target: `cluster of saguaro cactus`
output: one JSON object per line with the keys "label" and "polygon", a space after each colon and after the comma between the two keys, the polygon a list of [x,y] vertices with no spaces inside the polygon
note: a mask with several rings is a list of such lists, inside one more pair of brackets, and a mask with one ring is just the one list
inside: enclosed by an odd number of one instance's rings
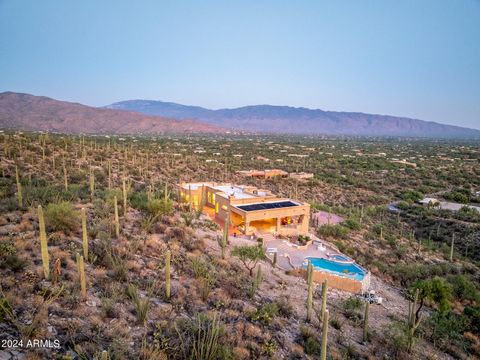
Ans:
{"label": "cluster of saguaro cactus", "polygon": [[120,234],[119,218],[118,209],[117,198],[118,197],[114,196],[114,216],[115,230],[115,234],[116,238],[119,238]]}
{"label": "cluster of saguaro cactus", "polygon": [[17,194],[18,206],[21,207],[23,206],[23,201],[22,186],[21,186],[19,173],[18,166],[16,166],[16,180]]}
{"label": "cluster of saguaro cactus", "polygon": [[310,322],[312,318],[313,306],[313,266],[309,260],[307,268],[307,281],[308,285],[307,300],[307,321]]}
{"label": "cluster of saguaro cactus", "polygon": [[170,269],[171,257],[171,253],[169,250],[166,252],[165,261],[165,270],[166,288],[166,292],[165,294],[167,299],[169,299],[171,294],[170,290]]}
{"label": "cluster of saguaro cactus", "polygon": [[415,332],[419,325],[422,319],[420,315],[417,315],[417,306],[419,294],[419,289],[416,289],[414,296],[413,303],[410,300],[408,310],[409,310],[407,322],[408,332],[407,341],[407,348],[408,352],[412,351],[414,344],[415,336]]}
{"label": "cluster of saguaro cactus", "polygon": [[86,291],[86,281],[84,264],[84,260],[83,256],[77,253],[76,255],[77,267],[79,276],[81,292],[82,298],[85,300],[87,296]]}
{"label": "cluster of saguaro cactus", "polygon": [[47,240],[45,224],[43,210],[41,205],[39,205],[38,208],[39,233],[40,234],[41,256],[45,279],[48,279],[50,274],[49,263],[49,257]]}
{"label": "cluster of saguaro cactus", "polygon": [[87,222],[86,209],[82,207],[81,212],[82,234],[83,250],[84,257],[88,262],[88,241],[87,226]]}

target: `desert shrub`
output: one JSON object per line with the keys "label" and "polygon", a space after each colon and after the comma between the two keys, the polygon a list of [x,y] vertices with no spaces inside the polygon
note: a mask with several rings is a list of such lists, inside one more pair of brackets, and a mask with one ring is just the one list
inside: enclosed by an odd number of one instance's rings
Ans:
{"label": "desert shrub", "polygon": [[[129,203],[131,207],[137,209],[137,210],[146,211],[148,210],[148,203],[149,203],[147,194],[144,192],[132,192],[129,197]],[[122,198],[123,194],[122,193],[120,198],[117,194],[117,200],[123,199]]]}
{"label": "desert shrub", "polygon": [[304,348],[306,354],[311,355],[319,355],[321,351],[321,344],[319,340],[317,338],[315,334],[309,327],[305,326],[301,326],[300,329],[300,341],[302,344]]}
{"label": "desert shrub", "polygon": [[461,346],[460,342],[464,341],[463,334],[468,327],[468,319],[464,316],[455,314],[451,312],[440,312],[436,311],[429,319],[430,330],[429,339],[442,348],[443,348],[449,344],[449,342],[453,342]]}
{"label": "desert shrub", "polygon": [[77,220],[79,219],[78,215],[70,202],[62,202],[58,203],[53,203],[48,205],[45,212],[47,223],[50,229],[57,231],[72,231],[78,228],[79,221]]}
{"label": "desert shrub", "polygon": [[18,257],[17,250],[12,241],[6,241],[1,243],[0,244],[0,269],[9,269],[15,272],[18,272],[24,269],[25,265],[26,265],[26,261]]}
{"label": "desert shrub", "polygon": [[409,189],[411,190],[408,190],[402,194],[402,199],[405,201],[415,202],[420,200],[423,199],[424,195],[421,192],[413,190]]}
{"label": "desert shrub", "polygon": [[480,306],[475,306],[477,307],[465,307],[463,313],[469,320],[470,321],[469,330],[476,334],[480,334]]}
{"label": "desert shrub", "polygon": [[147,207],[148,212],[153,216],[157,216],[169,214],[172,212],[172,202],[168,200],[166,201],[163,199],[152,199],[152,200],[148,202]]}
{"label": "desert shrub", "polygon": [[383,332],[385,334],[382,340],[385,346],[383,347],[389,350],[393,356],[393,358],[403,359],[408,349],[409,339],[408,332],[408,328],[404,322],[392,322],[386,326]]}
{"label": "desert shrub", "polygon": [[480,293],[475,286],[475,285],[470,279],[470,278],[465,275],[455,275],[453,276],[449,276],[448,279],[449,283],[452,285],[453,291],[455,298],[461,301],[465,300],[469,301],[473,301],[479,304],[480,300]]}
{"label": "desert shrub", "polygon": [[343,239],[347,237],[349,230],[348,228],[344,226],[339,224],[333,225],[326,224],[321,226],[320,226],[317,231],[320,237],[321,236],[328,237],[341,238]]}
{"label": "desert shrub", "polygon": [[258,321],[265,325],[270,325],[274,318],[278,315],[279,311],[279,309],[276,303],[267,303],[263,305],[250,315],[250,319],[254,321]]}
{"label": "desert shrub", "polygon": [[225,330],[219,319],[215,316],[211,318],[203,314],[197,314],[194,319],[180,319],[176,321],[174,328],[175,328],[176,336],[179,340],[179,345],[170,347],[169,358],[178,359],[197,359],[214,360],[229,359],[228,350],[224,342]]}
{"label": "desert shrub", "polygon": [[357,230],[361,229],[361,225],[360,224],[357,220],[351,218],[342,222],[342,226],[343,225],[348,228],[352,230]]}

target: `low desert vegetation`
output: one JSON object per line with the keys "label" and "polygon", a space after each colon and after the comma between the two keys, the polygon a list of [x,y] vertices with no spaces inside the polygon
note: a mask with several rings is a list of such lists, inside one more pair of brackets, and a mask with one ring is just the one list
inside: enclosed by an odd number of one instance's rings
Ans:
{"label": "low desert vegetation", "polygon": [[[59,339],[60,348],[18,349],[27,358],[130,359],[274,359],[457,358],[466,359],[480,357],[480,244],[480,213],[467,206],[477,204],[480,183],[478,143],[412,140],[313,138],[248,136],[148,137],[67,136],[51,134],[1,133],[0,220],[0,333],[4,339]],[[311,223],[311,231],[370,271],[373,285],[386,304],[368,304],[355,295],[313,282],[310,271],[303,278],[278,267],[265,253],[269,244],[237,242],[207,216],[178,198],[174,183],[205,180],[249,184],[310,203],[312,212],[323,211],[342,217],[338,223]],[[301,182],[290,178],[255,179],[239,177],[237,170],[279,168],[288,172],[304,171],[315,174],[313,178]],[[427,195],[466,206],[454,212],[418,203]],[[416,169],[390,161],[396,157],[417,163]],[[310,242],[310,237],[295,238],[299,246]]]}

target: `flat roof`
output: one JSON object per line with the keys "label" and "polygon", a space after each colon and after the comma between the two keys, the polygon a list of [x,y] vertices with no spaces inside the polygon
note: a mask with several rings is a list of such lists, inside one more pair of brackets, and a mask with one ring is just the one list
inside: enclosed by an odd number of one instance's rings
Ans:
{"label": "flat roof", "polygon": [[[255,195],[245,192],[244,188],[238,186],[230,185],[221,185],[219,186],[214,186],[214,189],[221,191],[223,193],[228,196],[233,196],[237,199],[253,198],[257,197]],[[217,194],[220,195],[222,194]]]}
{"label": "flat roof", "polygon": [[282,208],[299,206],[299,204],[289,200],[283,200],[285,201],[271,202],[266,202],[258,203],[243,205],[237,205],[236,207],[240,209],[248,212],[250,211],[265,210]]}

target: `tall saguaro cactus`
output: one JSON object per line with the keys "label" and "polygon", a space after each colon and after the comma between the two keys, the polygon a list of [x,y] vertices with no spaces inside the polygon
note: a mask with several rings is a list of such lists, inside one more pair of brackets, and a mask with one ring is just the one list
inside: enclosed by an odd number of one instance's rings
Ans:
{"label": "tall saguaro cactus", "polygon": [[64,160],[63,162],[63,169],[64,181],[64,185],[65,191],[68,191],[68,176],[66,167],[65,162]]}
{"label": "tall saguaro cactus", "polygon": [[409,311],[407,324],[408,328],[407,347],[408,352],[411,352],[413,348],[415,339],[415,332],[419,325],[422,319],[420,314],[417,314],[417,306],[419,294],[419,289],[416,289],[413,302],[410,301],[408,309]]}
{"label": "tall saguaro cactus", "polygon": [[368,341],[368,328],[369,310],[369,306],[370,302],[366,300],[365,305],[364,321],[363,334],[363,341],[366,342]]}
{"label": "tall saguaro cactus", "polygon": [[170,273],[171,267],[170,269],[171,257],[171,253],[169,250],[166,252],[165,263],[165,268],[166,288],[166,292],[165,294],[167,299],[169,299],[171,294],[170,290]]}
{"label": "tall saguaro cactus", "polygon": [[82,207],[81,212],[82,234],[83,250],[83,254],[84,258],[88,261],[88,243],[87,226],[87,222],[86,209]]}
{"label": "tall saguaro cactus", "polygon": [[122,184],[123,200],[123,210],[124,216],[126,219],[127,211],[127,192],[125,176],[122,180]]}
{"label": "tall saguaro cactus", "polygon": [[41,256],[45,279],[48,279],[50,274],[49,263],[49,257],[47,240],[46,233],[44,217],[43,210],[41,205],[39,205],[38,208],[39,233],[40,234]]}
{"label": "tall saguaro cactus", "polygon": [[322,303],[320,315],[320,319],[319,317],[320,322],[323,322],[324,317],[326,312],[327,296],[327,292],[328,286],[327,279],[325,279],[322,284]]}
{"label": "tall saguaro cactus", "polygon": [[95,180],[93,168],[91,168],[90,171],[89,179],[90,189],[91,197],[93,198],[95,190]]}
{"label": "tall saguaro cactus", "polygon": [[84,265],[84,260],[83,256],[77,253],[76,255],[77,267],[79,275],[80,284],[82,299],[85,300],[87,296],[86,289],[86,281]]}
{"label": "tall saguaro cactus", "polygon": [[313,266],[310,261],[308,262],[307,271],[308,290],[307,297],[307,321],[310,322],[311,320],[313,308]]}
{"label": "tall saguaro cactus", "polygon": [[21,187],[19,172],[18,167],[17,165],[15,169],[16,171],[16,180],[17,194],[18,206],[21,207],[23,206],[23,202],[22,185]]}
{"label": "tall saguaro cactus", "polygon": [[454,249],[455,237],[455,233],[452,233],[452,236],[450,250],[450,254],[449,259],[451,263],[453,260]]}
{"label": "tall saguaro cactus", "polygon": [[[111,161],[109,158],[108,163],[108,189],[111,189],[111,184],[112,186],[111,181]],[[109,145],[110,147],[110,142]]]}
{"label": "tall saguaro cactus", "polygon": [[326,360],[327,355],[327,351],[328,331],[329,316],[329,312],[327,309],[323,320],[322,333],[321,352],[320,360]]}
{"label": "tall saguaro cactus", "polygon": [[118,197],[114,196],[114,214],[115,230],[115,234],[116,238],[119,238],[120,231],[119,222],[118,206],[117,202],[117,198]]}

